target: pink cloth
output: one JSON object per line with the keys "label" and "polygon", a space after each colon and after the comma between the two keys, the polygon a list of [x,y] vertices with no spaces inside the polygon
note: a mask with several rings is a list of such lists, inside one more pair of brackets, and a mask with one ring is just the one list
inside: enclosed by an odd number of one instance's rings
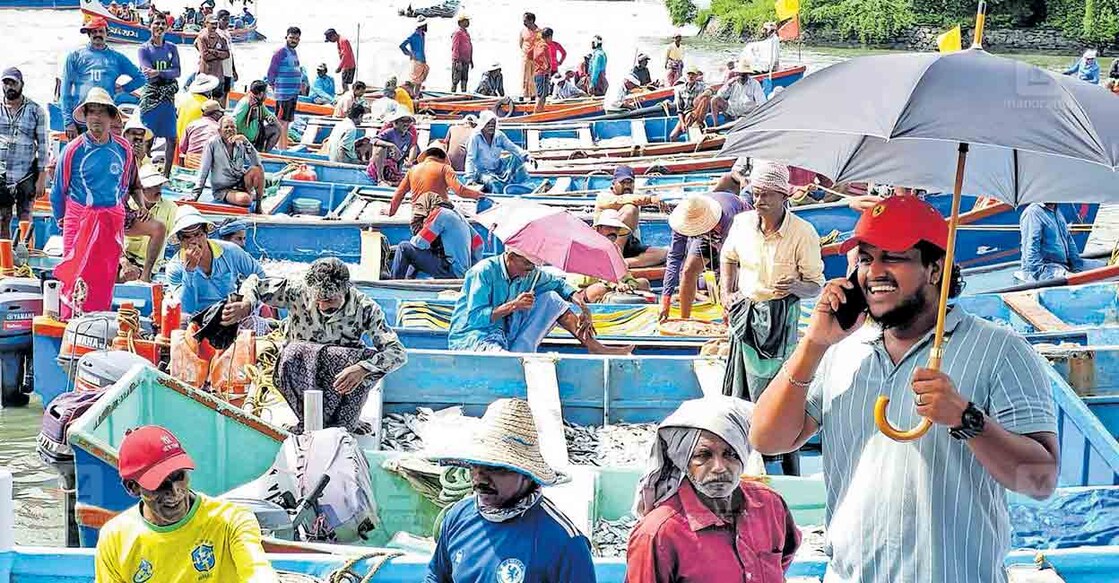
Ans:
{"label": "pink cloth", "polygon": [[184,156],[189,155],[201,156],[210,140],[219,134],[219,122],[205,115],[195,121],[190,123],[185,130],[180,147],[180,151]]}
{"label": "pink cloth", "polygon": [[766,583],[784,583],[786,573],[800,544],[800,534],[786,504],[777,492],[760,483],[743,481],[740,488],[744,507],[733,524],[726,523],[702,503],[689,481],[685,479],[678,492],[642,518],[631,532],[627,552],[626,583],[666,583],[684,581],[702,581]]}
{"label": "pink cloth", "polygon": [[72,293],[79,277],[85,282],[87,290],[85,299],[81,306],[83,312],[105,311],[111,309],[113,292],[123,244],[125,215],[124,204],[111,207],[86,207],[67,197],[63,228],[63,260],[54,268],[54,275],[61,283],[61,320],[68,320],[73,312]]}
{"label": "pink cloth", "polygon": [[466,30],[459,28],[452,37],[451,54],[451,61],[472,63],[472,43],[470,35]]}

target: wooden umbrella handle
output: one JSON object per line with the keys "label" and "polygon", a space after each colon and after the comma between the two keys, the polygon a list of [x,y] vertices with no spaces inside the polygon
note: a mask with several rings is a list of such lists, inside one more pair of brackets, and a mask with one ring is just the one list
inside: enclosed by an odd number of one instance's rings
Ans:
{"label": "wooden umbrella handle", "polygon": [[927,433],[932,426],[932,422],[926,418],[922,418],[921,422],[915,427],[909,430],[901,430],[893,426],[887,417],[886,412],[890,399],[883,395],[879,395],[876,401],[874,411],[874,416],[876,425],[881,433],[896,441],[905,442],[915,440]]}

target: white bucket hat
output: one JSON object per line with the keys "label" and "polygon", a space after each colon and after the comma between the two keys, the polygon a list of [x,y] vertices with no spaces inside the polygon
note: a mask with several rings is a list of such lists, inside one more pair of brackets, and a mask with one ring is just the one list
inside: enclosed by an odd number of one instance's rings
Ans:
{"label": "white bucket hat", "polygon": [[182,231],[199,225],[203,225],[208,233],[214,225],[208,220],[194,207],[187,205],[182,205],[177,210],[175,220],[167,238],[173,243],[178,243],[178,234]]}
{"label": "white bucket hat", "polygon": [[539,435],[532,411],[527,401],[520,399],[498,399],[489,405],[475,433],[471,444],[465,447],[461,455],[442,457],[437,461],[457,465],[477,465],[498,467],[518,472],[545,486],[556,484],[560,479],[560,474],[546,463],[542,455],[539,443]]}
{"label": "white bucket hat", "polygon": [[598,218],[594,220],[593,227],[604,226],[613,227],[617,228],[621,231],[619,235],[624,236],[630,234],[630,228],[621,219],[620,213],[614,209],[606,209],[599,214]]}
{"label": "white bucket hat", "polygon": [[144,130],[144,140],[150,140],[154,137],[152,131],[143,124],[141,117],[137,112],[130,116],[123,129],[124,133],[130,130]]}
{"label": "white bucket hat", "polygon": [[168,179],[154,166],[150,164],[145,164],[139,171],[139,177],[141,185],[144,189],[160,186],[167,183]]}
{"label": "white bucket hat", "polygon": [[752,59],[750,56],[741,56],[736,62],[734,70],[735,73],[752,73],[754,69]]}
{"label": "white bucket hat", "polygon": [[385,121],[388,123],[393,123],[400,120],[405,118],[414,120],[415,119],[413,115],[405,110],[399,109],[396,112],[389,116],[389,118]]}
{"label": "white bucket hat", "polygon": [[713,198],[702,194],[690,195],[681,201],[672,212],[669,217],[669,225],[672,230],[686,237],[693,237],[705,234],[715,228],[721,218],[722,210],[718,202]]}
{"label": "white bucket hat", "polygon": [[501,70],[502,66],[500,62],[494,62],[487,71],[492,71]]}
{"label": "white bucket hat", "polygon": [[188,92],[196,94],[209,93],[218,87],[220,81],[214,76],[206,74],[198,74],[196,76],[188,87]]}

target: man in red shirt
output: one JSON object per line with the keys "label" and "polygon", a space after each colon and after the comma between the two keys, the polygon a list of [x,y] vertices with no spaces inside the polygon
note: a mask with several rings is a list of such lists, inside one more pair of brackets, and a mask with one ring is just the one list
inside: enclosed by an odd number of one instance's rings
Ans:
{"label": "man in red shirt", "polygon": [[800,543],[800,534],[788,508],[779,494],[759,481],[741,478],[749,461],[752,468],[762,463],[747,441],[753,405],[734,397],[718,396],[686,401],[659,425],[650,467],[638,484],[635,511],[640,518],[630,535],[627,552],[626,583],[653,583],[683,581],[750,581],[757,583],[782,583]]}
{"label": "man in red shirt", "polygon": [[340,62],[335,72],[341,74],[342,88],[343,93],[349,90],[350,86],[354,81],[356,70],[356,61],[351,43],[349,40],[339,35],[334,28],[330,28],[325,31],[325,38],[327,42],[336,42]]}
{"label": "man in red shirt", "polygon": [[550,68],[549,75],[554,75],[558,72],[561,65],[565,62],[567,55],[566,51],[563,46],[553,40],[553,30],[550,28],[543,28],[542,35],[548,46],[548,54],[550,61]]}
{"label": "man in red shirt", "polygon": [[459,27],[452,36],[451,45],[452,77],[451,93],[456,92],[461,84],[461,92],[465,93],[469,91],[467,87],[469,71],[473,66],[472,56],[473,52],[471,36],[468,31],[470,20],[466,14],[460,14],[457,19]]}
{"label": "man in red shirt", "polygon": [[543,112],[546,100],[551,91],[550,78],[552,74],[552,68],[549,43],[551,37],[550,30],[546,28],[541,33],[537,34],[532,46],[533,80],[536,102],[534,113]]}

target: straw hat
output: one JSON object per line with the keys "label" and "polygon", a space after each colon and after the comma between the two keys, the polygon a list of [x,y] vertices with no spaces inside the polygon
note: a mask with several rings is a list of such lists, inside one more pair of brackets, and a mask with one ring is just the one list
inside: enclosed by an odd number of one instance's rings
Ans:
{"label": "straw hat", "polygon": [[175,220],[167,238],[173,243],[178,243],[178,235],[181,231],[192,228],[199,225],[203,225],[207,233],[211,230],[213,226],[211,222],[204,217],[196,208],[188,205],[182,205],[177,210]]}
{"label": "straw hat", "polygon": [[447,156],[446,148],[441,141],[434,141],[429,144],[422,153],[418,156],[417,161],[422,162],[432,155],[437,154],[445,160]]}
{"label": "straw hat", "polygon": [[404,119],[410,119],[414,120],[413,115],[409,113],[405,110],[400,109],[388,117],[386,121],[388,123],[394,123],[397,121]]}
{"label": "straw hat", "polygon": [[144,130],[144,140],[151,140],[153,137],[153,132],[143,124],[141,116],[137,114],[133,114],[124,126],[123,131],[127,133],[130,130]]}
{"label": "straw hat", "polygon": [[719,222],[722,212],[719,203],[713,198],[699,194],[689,196],[682,201],[672,212],[669,217],[669,224],[672,230],[684,236],[691,237],[702,235],[711,231]]}
{"label": "straw hat", "polygon": [[530,407],[527,401],[520,399],[499,399],[490,404],[474,436],[473,443],[465,448],[464,455],[440,458],[440,461],[456,464],[479,465],[504,468],[523,474],[544,486],[553,485],[559,481],[559,474],[544,461],[540,448],[538,430]]}
{"label": "straw hat", "polygon": [[469,15],[464,11],[459,13],[456,19],[456,22],[469,21],[470,19]]}
{"label": "straw hat", "polygon": [[736,62],[734,70],[735,73],[752,73],[754,69],[751,57],[747,55],[739,58]]}
{"label": "straw hat", "polygon": [[534,255],[510,245],[506,245],[505,248],[508,253],[522,257],[528,260],[538,267],[546,263],[541,259]]}
{"label": "straw hat", "polygon": [[598,218],[594,220],[593,227],[604,226],[619,228],[619,236],[624,236],[630,234],[630,228],[621,219],[620,213],[614,209],[606,209],[599,214]]}
{"label": "straw hat", "polygon": [[220,83],[220,81],[214,76],[206,74],[198,74],[188,87],[188,92],[197,94],[208,93],[217,88]]}
{"label": "straw hat", "polygon": [[74,121],[81,123],[85,123],[85,106],[93,104],[97,104],[107,106],[111,111],[111,115],[115,116],[119,115],[119,109],[107,91],[99,87],[93,87],[88,92],[83,102],[74,109],[73,116]]}
{"label": "straw hat", "polygon": [[207,100],[201,105],[201,110],[203,114],[210,114],[218,112],[223,110],[221,103],[215,100]]}

